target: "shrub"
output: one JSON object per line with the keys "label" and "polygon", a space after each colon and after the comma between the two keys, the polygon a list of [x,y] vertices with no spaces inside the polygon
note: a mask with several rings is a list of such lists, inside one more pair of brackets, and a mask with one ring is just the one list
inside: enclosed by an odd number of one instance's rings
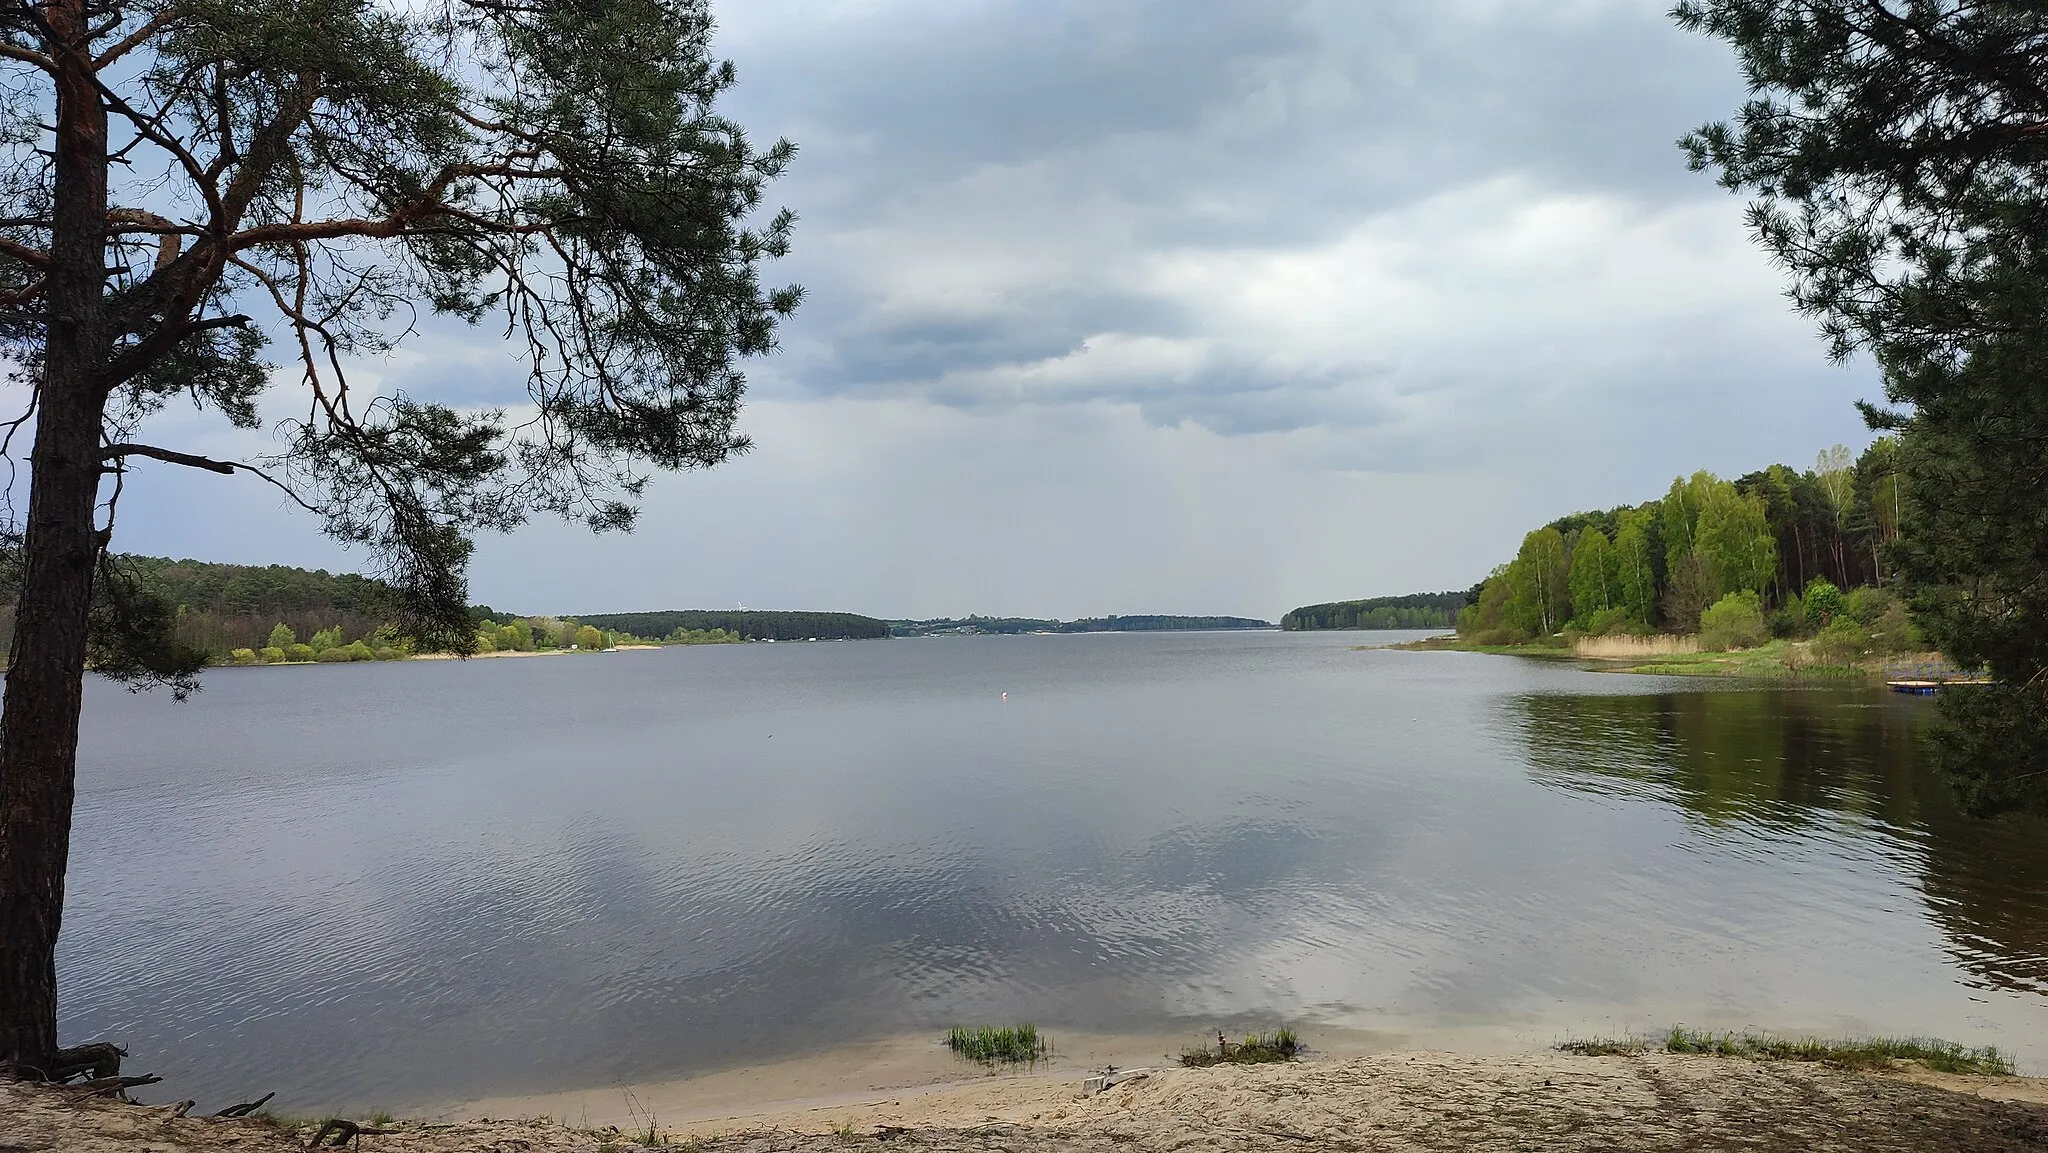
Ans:
{"label": "shrub", "polygon": [[1773,635],[1779,637],[1793,637],[1803,634],[1806,628],[1805,607],[1802,598],[1794,592],[1775,610],[1768,616],[1768,623]]}
{"label": "shrub", "polygon": [[348,646],[337,646],[318,651],[313,659],[322,663],[344,663],[356,659]]}
{"label": "shrub", "polygon": [[1925,639],[1911,619],[1903,602],[1893,598],[1883,611],[1870,625],[1873,645],[1879,653],[1917,652],[1926,649]]}
{"label": "shrub", "polygon": [[313,660],[316,654],[309,644],[295,643],[284,648],[288,660],[300,662],[308,662]]}
{"label": "shrub", "polygon": [[575,633],[574,643],[579,649],[588,650],[600,650],[606,647],[604,634],[592,626],[582,625]]}
{"label": "shrub", "polygon": [[254,665],[258,663],[257,653],[251,648],[237,648],[230,651],[230,663],[240,666]]}
{"label": "shrub", "polygon": [[369,661],[377,659],[374,650],[361,639],[343,647],[343,651],[348,652],[348,660],[359,661]]}
{"label": "shrub", "polygon": [[1873,627],[1882,614],[1889,609],[1895,599],[1887,590],[1873,587],[1862,587],[1850,591],[1844,598],[1843,612],[1851,619],[1867,628]]}
{"label": "shrub", "polygon": [[265,647],[286,650],[298,642],[295,632],[288,626],[280,622],[274,626],[268,635]]}
{"label": "shrub", "polygon": [[1823,578],[1816,578],[1808,584],[1802,598],[1807,622],[1814,627],[1824,627],[1842,612],[1845,606],[1843,594],[1836,586]]}
{"label": "shrub", "polygon": [[1705,610],[1701,619],[1701,647],[1709,651],[1724,651],[1757,647],[1770,637],[1763,618],[1760,600],[1754,592],[1744,590],[1725,596]]}
{"label": "shrub", "polygon": [[1813,652],[1822,663],[1832,665],[1849,665],[1870,652],[1872,645],[1870,634],[1852,620],[1844,616],[1835,620],[1819,633],[1813,643]]}
{"label": "shrub", "polygon": [[316,654],[322,653],[342,645],[342,630],[338,625],[315,632],[308,642]]}
{"label": "shrub", "polygon": [[287,654],[284,648],[275,646],[267,646],[259,651],[258,656],[263,663],[278,663],[287,660]]}
{"label": "shrub", "polygon": [[396,647],[385,646],[373,649],[373,658],[378,661],[387,661],[403,659],[406,654]]}
{"label": "shrub", "polygon": [[475,652],[480,653],[489,653],[497,651],[497,646],[494,629],[477,633]]}

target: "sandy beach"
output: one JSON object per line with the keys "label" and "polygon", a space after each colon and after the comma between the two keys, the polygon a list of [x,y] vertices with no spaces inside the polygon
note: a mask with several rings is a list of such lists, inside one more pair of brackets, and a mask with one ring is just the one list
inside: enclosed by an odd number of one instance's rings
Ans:
{"label": "sandy beach", "polygon": [[[1981,1153],[2048,1150],[2048,1083],[2040,1079],[1953,1077],[1905,1066],[1873,1074],[1809,1064],[1664,1054],[1596,1058],[1544,1051],[1512,1055],[1403,1052],[1275,1065],[1159,1070],[1092,1095],[1066,1074],[997,1076],[843,1101],[759,1102],[718,1119],[615,1127],[594,1117],[533,1116],[410,1122],[360,1136],[360,1147],[382,1153],[617,1153],[633,1145],[678,1146],[696,1153],[798,1153],[915,1148],[936,1153],[1031,1150],[1071,1153],[1324,1148],[1349,1151],[1784,1150],[1889,1153],[1929,1150]],[[176,1118],[168,1108],[128,1106],[71,1090],[0,1086],[0,1150],[123,1153],[166,1149],[260,1151],[304,1148],[311,1132],[264,1121]]]}

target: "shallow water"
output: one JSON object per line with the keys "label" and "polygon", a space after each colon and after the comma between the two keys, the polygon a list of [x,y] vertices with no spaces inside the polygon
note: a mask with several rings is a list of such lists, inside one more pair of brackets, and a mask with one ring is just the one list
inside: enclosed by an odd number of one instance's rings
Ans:
{"label": "shallow water", "polygon": [[2048,824],[1963,819],[1915,753],[1928,702],[1863,690],[1756,690],[1479,655],[1351,650],[1370,633],[1002,637],[684,648],[603,656],[216,671],[187,705],[97,684],[89,697],[61,979],[65,1037],[121,1039],[173,1097],[243,1098],[276,1088],[282,1106],[376,1105],[667,1077],[960,1022],[1033,1019],[1049,1030],[1168,1032],[1274,1022],[1541,1045],[1567,1035],[1669,1026],[1926,1033],[2010,1048],[2036,1071],[2048,1065]]}

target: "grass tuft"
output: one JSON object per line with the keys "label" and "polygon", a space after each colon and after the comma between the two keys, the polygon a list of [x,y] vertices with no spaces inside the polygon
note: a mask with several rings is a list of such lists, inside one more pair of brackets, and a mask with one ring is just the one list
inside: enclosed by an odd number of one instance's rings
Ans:
{"label": "grass tuft", "polygon": [[1833,1040],[1812,1037],[1790,1038],[1748,1031],[1720,1033],[1690,1029],[1680,1026],[1651,1041],[1604,1038],[1566,1040],[1555,1047],[1561,1051],[1594,1056],[1639,1054],[1654,1048],[1672,1053],[1713,1055],[1751,1059],[1815,1062],[1849,1070],[1887,1069],[1894,1061],[1912,1061],[1936,1072],[1984,1076],[2011,1076],[2016,1071],[2010,1058],[1995,1047],[1971,1048],[1938,1039],[1915,1037],[1870,1037]]}
{"label": "grass tuft", "polygon": [[1269,1033],[1248,1034],[1239,1042],[1227,1042],[1219,1036],[1219,1045],[1213,1049],[1205,1045],[1184,1050],[1179,1059],[1184,1067],[1205,1067],[1221,1064],[1251,1064],[1292,1061],[1302,1048],[1296,1035],[1291,1029],[1281,1028]]}
{"label": "grass tuft", "polygon": [[1025,1023],[1013,1026],[967,1028],[954,1027],[948,1037],[947,1046],[958,1056],[985,1064],[1034,1064],[1050,1054],[1049,1038],[1041,1035],[1034,1024]]}
{"label": "grass tuft", "polygon": [[1597,1038],[1569,1039],[1554,1046],[1559,1051],[1586,1056],[1632,1056],[1647,1052],[1647,1046],[1641,1041],[1631,1039]]}

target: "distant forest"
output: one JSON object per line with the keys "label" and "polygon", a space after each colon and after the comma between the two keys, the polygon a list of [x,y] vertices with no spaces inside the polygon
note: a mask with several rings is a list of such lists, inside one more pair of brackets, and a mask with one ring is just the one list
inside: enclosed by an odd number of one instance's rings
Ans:
{"label": "distant forest", "polygon": [[1449,628],[1456,624],[1458,613],[1468,602],[1469,592],[1443,592],[1410,594],[1312,605],[1294,609],[1282,617],[1281,628],[1288,630],[1364,629],[1371,630]]}
{"label": "distant forest", "polygon": [[748,640],[796,640],[883,639],[892,634],[888,623],[878,619],[844,612],[684,610],[592,615],[575,618],[583,623],[640,637],[665,638],[678,632],[722,630]]}
{"label": "distant forest", "polygon": [[924,620],[893,620],[886,622],[893,636],[903,637],[954,635],[1168,631],[1270,629],[1274,627],[1269,621],[1231,616],[1113,615],[1107,617],[1062,621],[1058,619],[971,617]]}

